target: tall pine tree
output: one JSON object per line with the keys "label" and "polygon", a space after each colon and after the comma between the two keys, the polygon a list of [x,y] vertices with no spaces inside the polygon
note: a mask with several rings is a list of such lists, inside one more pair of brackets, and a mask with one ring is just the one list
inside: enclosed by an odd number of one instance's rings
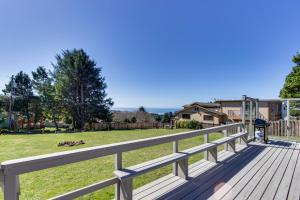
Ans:
{"label": "tall pine tree", "polygon": [[[12,94],[16,97],[15,102],[16,100],[14,107],[19,107],[14,110],[19,110],[21,115],[27,119],[27,124],[30,120],[30,105],[33,95],[32,81],[28,75],[22,71],[20,71],[16,76],[11,78],[9,83],[5,85],[5,89],[3,91],[6,96],[10,93],[14,93]],[[29,128],[29,126],[26,127]]]}
{"label": "tall pine tree", "polygon": [[32,72],[33,82],[34,89],[36,90],[40,98],[41,103],[42,107],[43,116],[53,121],[54,125],[55,123],[56,130],[58,130],[58,126],[57,122],[60,118],[61,105],[57,98],[56,99],[56,94],[54,85],[54,81],[52,77],[51,78],[51,73],[46,70],[45,68],[40,66],[36,69],[37,70]]}
{"label": "tall pine tree", "polygon": [[111,117],[110,109],[113,104],[111,98],[107,98],[105,90],[107,86],[104,78],[101,74],[101,68],[97,67],[95,62],[81,49],[76,49],[72,50],[63,51],[61,55],[56,56],[57,63],[54,66],[55,87],[59,98],[64,107],[72,116],[75,128],[83,130],[86,122],[92,122],[97,120],[110,121]]}

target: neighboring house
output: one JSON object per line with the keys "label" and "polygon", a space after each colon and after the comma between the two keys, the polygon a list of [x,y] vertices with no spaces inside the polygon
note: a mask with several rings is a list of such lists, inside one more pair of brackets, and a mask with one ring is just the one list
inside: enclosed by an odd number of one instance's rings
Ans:
{"label": "neighboring house", "polygon": [[125,120],[132,120],[133,116],[134,118],[135,116],[136,122],[141,122],[152,123],[156,122],[155,118],[150,113],[138,111],[133,112],[123,111],[113,111],[113,122],[125,122]]}
{"label": "neighboring house", "polygon": [[183,109],[177,112],[176,113],[175,119],[178,120],[195,120],[203,123],[210,124],[218,124],[225,123],[226,121],[226,114],[220,112],[220,105],[216,103],[210,103],[194,102],[194,103],[186,105],[183,106]]}
{"label": "neighboring house", "polygon": [[[241,121],[242,119],[241,115],[242,105],[242,100],[219,100],[214,103],[195,102],[191,104],[184,105],[182,110],[176,112],[175,120],[195,120],[203,123],[212,124],[222,124],[228,121]],[[260,99],[258,105],[259,103],[259,118],[264,119],[268,121],[275,121],[281,119],[282,104],[281,100],[277,99]],[[246,104],[246,121],[249,116],[249,110],[250,106],[248,101]],[[253,109],[255,109],[255,104],[253,104]]]}
{"label": "neighboring house", "polygon": [[[259,107],[259,118],[269,121],[275,121],[281,119],[282,101],[278,99],[259,99],[259,103],[258,101]],[[242,105],[242,100],[219,100],[215,102],[219,104],[220,104],[220,112],[221,112],[227,115],[228,119],[230,119],[234,121],[241,121],[242,119],[241,115]],[[248,101],[246,104],[246,119],[249,114],[249,108],[250,106]],[[254,103],[253,106],[253,110],[255,106],[255,104]]]}

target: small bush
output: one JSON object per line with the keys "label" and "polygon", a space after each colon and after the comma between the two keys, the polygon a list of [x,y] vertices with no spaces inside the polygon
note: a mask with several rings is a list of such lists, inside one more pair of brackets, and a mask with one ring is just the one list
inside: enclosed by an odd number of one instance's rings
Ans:
{"label": "small bush", "polygon": [[194,129],[202,129],[203,127],[201,123],[195,120],[179,120],[181,121],[177,121],[176,124],[176,128]]}

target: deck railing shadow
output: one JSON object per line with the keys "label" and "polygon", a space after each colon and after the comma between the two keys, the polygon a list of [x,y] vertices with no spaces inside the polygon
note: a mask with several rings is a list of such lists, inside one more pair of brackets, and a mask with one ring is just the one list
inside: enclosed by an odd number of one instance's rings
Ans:
{"label": "deck railing shadow", "polygon": [[274,140],[269,140],[269,142],[268,143],[277,147],[291,147],[293,143],[292,143],[288,141]]}
{"label": "deck railing shadow", "polygon": [[[249,163],[257,157],[261,153],[265,150],[266,146],[262,146],[254,145],[249,144],[249,146],[241,151],[233,155],[218,163],[213,167],[201,174],[195,177],[190,177],[188,182],[168,192],[162,196],[158,198],[159,200],[166,199],[175,199],[173,198],[179,199],[184,197],[188,194],[190,195],[203,195],[202,199],[206,199],[215,193],[215,186],[221,185],[225,183],[241,170]],[[189,198],[193,199],[192,196]]]}

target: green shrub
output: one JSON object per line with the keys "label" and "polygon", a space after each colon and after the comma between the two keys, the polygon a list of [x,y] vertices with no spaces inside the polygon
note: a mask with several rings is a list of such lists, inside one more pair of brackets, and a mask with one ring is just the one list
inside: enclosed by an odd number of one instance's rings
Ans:
{"label": "green shrub", "polygon": [[192,129],[202,129],[203,127],[201,123],[195,120],[179,120],[181,121],[177,121],[176,124],[176,128]]}

